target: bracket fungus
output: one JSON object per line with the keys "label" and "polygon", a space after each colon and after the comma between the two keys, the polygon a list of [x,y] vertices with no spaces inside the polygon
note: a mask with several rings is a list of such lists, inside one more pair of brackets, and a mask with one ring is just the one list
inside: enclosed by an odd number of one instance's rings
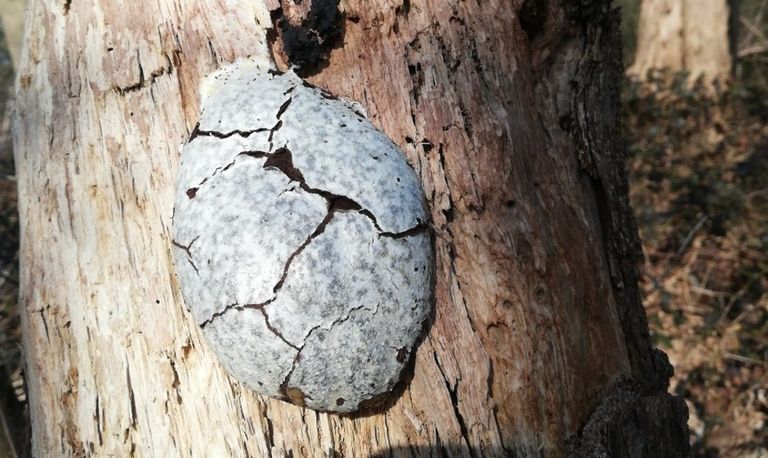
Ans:
{"label": "bracket fungus", "polygon": [[217,357],[234,378],[260,393],[322,411],[352,412],[371,404],[394,388],[413,349],[431,307],[433,256],[424,198],[418,177],[396,145],[382,133],[375,129],[356,104],[332,96],[308,84],[291,72],[277,73],[267,63],[243,59],[208,76],[202,86],[200,120],[183,149],[177,183],[173,224],[173,253],[184,300]]}

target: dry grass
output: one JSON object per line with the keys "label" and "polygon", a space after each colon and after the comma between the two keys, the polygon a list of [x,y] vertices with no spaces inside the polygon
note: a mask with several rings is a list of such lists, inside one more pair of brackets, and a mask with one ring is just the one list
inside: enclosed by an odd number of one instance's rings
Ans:
{"label": "dry grass", "polygon": [[689,405],[692,442],[696,456],[768,456],[768,233],[768,100],[768,95],[757,88],[734,88],[717,98],[704,97],[700,91],[685,88],[680,77],[671,86],[630,84],[625,92],[625,124],[630,153],[631,196],[640,227],[646,258],[641,284],[654,342],[667,352],[675,368],[671,390],[685,397]]}

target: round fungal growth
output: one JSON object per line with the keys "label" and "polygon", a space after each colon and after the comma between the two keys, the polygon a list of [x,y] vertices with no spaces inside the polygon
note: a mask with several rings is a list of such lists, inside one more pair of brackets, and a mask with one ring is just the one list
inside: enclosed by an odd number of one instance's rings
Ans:
{"label": "round fungal growth", "polygon": [[184,300],[220,362],[234,378],[260,393],[322,411],[351,412],[374,403],[394,388],[415,345],[431,305],[433,258],[424,199],[418,178],[397,146],[371,124],[355,104],[333,97],[307,84],[292,72],[281,74],[271,70],[267,64],[244,59],[211,74],[203,84],[200,121],[183,149],[177,184],[173,223],[173,253]]}

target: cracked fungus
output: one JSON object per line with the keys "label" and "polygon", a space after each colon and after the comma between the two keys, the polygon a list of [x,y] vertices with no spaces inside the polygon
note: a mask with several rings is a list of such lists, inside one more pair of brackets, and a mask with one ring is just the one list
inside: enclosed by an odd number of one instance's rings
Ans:
{"label": "cracked fungus", "polygon": [[292,73],[280,74],[252,61],[237,62],[208,77],[204,85],[201,119],[182,152],[174,212],[174,255],[185,302],[222,364],[235,378],[260,393],[324,411],[351,412],[380,398],[396,385],[429,312],[433,263],[424,200],[418,179],[395,144],[373,126],[355,105],[331,96],[307,84]]}

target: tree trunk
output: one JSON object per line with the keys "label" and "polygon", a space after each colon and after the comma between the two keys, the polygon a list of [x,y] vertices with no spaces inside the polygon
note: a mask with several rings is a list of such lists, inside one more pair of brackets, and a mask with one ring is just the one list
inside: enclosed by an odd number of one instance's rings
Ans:
{"label": "tree trunk", "polygon": [[[170,253],[173,188],[180,150],[198,115],[197,83],[209,72],[239,57],[268,53],[267,33],[279,15],[258,2],[160,0],[125,3],[31,0],[17,91],[15,141],[22,229],[21,306],[35,456],[65,455],[224,456],[430,456],[439,453],[455,456],[549,455],[633,452],[684,456],[687,445],[684,403],[665,393],[670,369],[663,354],[652,351],[637,286],[638,237],[628,204],[618,107],[621,70],[617,14],[603,1],[504,2],[343,0],[343,34],[325,66],[308,81],[363,104],[373,123],[401,147],[420,176],[430,205],[436,252],[436,307],[405,388],[387,407],[366,415],[340,416],[320,413],[256,395],[226,376],[184,307]],[[270,51],[283,62],[279,36]]]}
{"label": "tree trunk", "polygon": [[642,0],[637,37],[637,48],[634,62],[628,70],[629,74],[645,79],[651,70],[667,70],[671,72],[687,71],[691,83],[701,77],[707,86],[716,81],[723,82],[729,78],[732,68],[731,36],[729,34],[729,0]]}

